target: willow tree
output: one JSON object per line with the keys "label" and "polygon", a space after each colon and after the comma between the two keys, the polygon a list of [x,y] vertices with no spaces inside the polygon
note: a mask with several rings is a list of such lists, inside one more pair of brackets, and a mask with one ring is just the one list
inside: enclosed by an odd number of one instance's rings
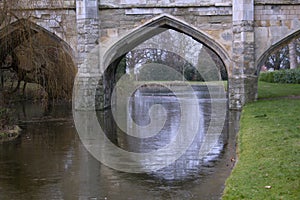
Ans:
{"label": "willow tree", "polygon": [[63,6],[64,0],[53,0],[43,1],[44,5],[39,4],[41,1],[29,0],[25,1],[15,0],[4,0],[0,2],[0,74],[1,72],[2,83],[5,82],[3,72],[8,70],[14,74],[10,77],[14,82],[18,82],[18,85],[12,88],[8,87],[1,89],[4,91],[13,92],[17,89],[22,81],[26,87],[26,82],[38,84],[47,92],[49,99],[71,99],[72,95],[72,90],[76,69],[70,51],[58,36],[54,37],[42,28],[32,28],[34,25],[38,27],[34,22],[35,17],[34,9],[43,6],[47,6],[49,9]]}

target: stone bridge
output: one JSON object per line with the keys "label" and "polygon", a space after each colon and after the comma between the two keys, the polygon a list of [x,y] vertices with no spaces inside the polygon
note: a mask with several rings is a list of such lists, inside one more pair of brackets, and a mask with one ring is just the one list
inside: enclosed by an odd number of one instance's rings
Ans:
{"label": "stone bridge", "polygon": [[[150,37],[154,36],[159,28],[173,29],[192,37],[208,47],[219,56],[226,68],[229,77],[228,82],[229,106],[233,109],[241,109],[246,102],[253,101],[257,98],[257,81],[260,69],[270,52],[292,40],[300,35],[300,0],[98,0],[60,0],[56,1],[46,0],[33,1],[23,0],[18,2],[9,25],[17,29],[18,20],[23,19],[30,21],[32,25],[30,27],[35,31],[42,31],[55,38],[66,47],[66,51],[70,53],[78,67],[77,84],[82,85],[80,94],[87,96],[85,100],[76,104],[76,109],[89,109],[91,103],[88,96],[94,92],[95,85],[99,85],[99,79],[103,74],[103,68],[96,63],[91,67],[87,66],[84,61],[93,49],[99,44],[106,48],[100,54],[105,54],[103,64],[107,65]],[[1,26],[0,39],[9,33],[2,31],[6,28]],[[101,79],[102,86],[100,90],[105,91],[106,81]],[[152,27],[147,29],[144,27]]]}

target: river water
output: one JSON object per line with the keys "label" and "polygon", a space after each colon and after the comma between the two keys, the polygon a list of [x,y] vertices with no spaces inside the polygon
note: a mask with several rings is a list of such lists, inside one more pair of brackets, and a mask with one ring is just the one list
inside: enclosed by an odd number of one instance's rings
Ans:
{"label": "river water", "polygon": [[[140,173],[128,173],[115,170],[102,164],[87,151],[77,134],[72,115],[71,105],[56,105],[49,111],[45,112],[39,104],[27,103],[16,105],[16,116],[22,129],[22,135],[15,142],[0,144],[0,199],[108,199],[146,199],[219,199],[224,188],[224,183],[234,164],[231,159],[235,157],[235,137],[238,126],[239,113],[228,111],[225,123],[221,130],[222,134],[208,155],[200,158],[197,153],[203,142],[203,134],[208,131],[208,127],[212,117],[211,111],[212,99],[199,97],[200,118],[199,122],[199,132],[194,138],[192,143],[182,155],[173,163],[154,172]],[[151,117],[148,113],[150,107],[158,103],[163,106],[166,113],[160,113],[166,116],[166,120],[161,131],[158,135],[140,139],[127,135],[117,127],[112,118],[112,110],[98,111],[98,119],[106,131],[106,135],[116,146],[130,152],[145,153],[162,148],[172,140],[174,130],[178,129],[182,112],[177,98],[167,92],[154,94],[148,91],[142,91],[129,99],[127,118],[127,131],[133,128],[133,124],[146,125],[151,121]],[[161,154],[157,160],[164,160],[168,156]],[[187,106],[191,104],[187,101]],[[131,116],[133,120],[128,120]]]}

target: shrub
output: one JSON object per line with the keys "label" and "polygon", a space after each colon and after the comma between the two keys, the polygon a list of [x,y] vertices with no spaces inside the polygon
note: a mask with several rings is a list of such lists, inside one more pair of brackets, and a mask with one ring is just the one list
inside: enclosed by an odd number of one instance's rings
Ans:
{"label": "shrub", "polygon": [[271,72],[262,72],[260,75],[259,80],[262,81],[267,82],[274,83],[274,74],[275,72],[273,71]]}
{"label": "shrub", "polygon": [[6,125],[10,124],[10,117],[9,113],[10,113],[8,109],[1,106],[0,107],[0,130],[5,128],[5,126],[8,126]]}
{"label": "shrub", "polygon": [[260,75],[259,80],[261,81],[273,83],[285,83],[296,84],[300,84],[300,69],[289,69],[285,70],[281,70],[270,72],[262,72]]}

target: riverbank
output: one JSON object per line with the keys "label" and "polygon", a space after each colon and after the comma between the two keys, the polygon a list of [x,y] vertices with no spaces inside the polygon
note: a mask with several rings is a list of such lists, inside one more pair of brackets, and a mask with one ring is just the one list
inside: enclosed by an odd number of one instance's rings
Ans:
{"label": "riverbank", "polygon": [[[275,84],[259,82],[259,100],[244,107],[242,114],[238,139],[238,161],[230,177],[227,179],[223,197],[222,199],[284,199],[298,199],[300,195],[300,134],[300,100],[292,97],[300,96],[300,85]],[[283,96],[288,96],[293,98],[283,98]]]}
{"label": "riverbank", "polygon": [[1,129],[0,132],[0,145],[2,142],[6,142],[11,141],[19,137],[21,133],[21,128],[19,126],[15,125],[13,126],[11,126],[6,129]]}
{"label": "riverbank", "polygon": [[39,85],[29,83],[26,88],[27,89],[23,92],[20,88],[20,90],[13,93],[11,93],[13,89],[13,87],[8,87],[6,84],[5,86],[0,92],[0,143],[7,142],[11,141],[19,137],[21,133],[21,130],[19,126],[14,124],[16,124],[17,123],[13,116],[15,111],[14,108],[15,104],[19,102],[25,101],[38,102],[36,101],[45,102],[44,93],[42,89]]}

